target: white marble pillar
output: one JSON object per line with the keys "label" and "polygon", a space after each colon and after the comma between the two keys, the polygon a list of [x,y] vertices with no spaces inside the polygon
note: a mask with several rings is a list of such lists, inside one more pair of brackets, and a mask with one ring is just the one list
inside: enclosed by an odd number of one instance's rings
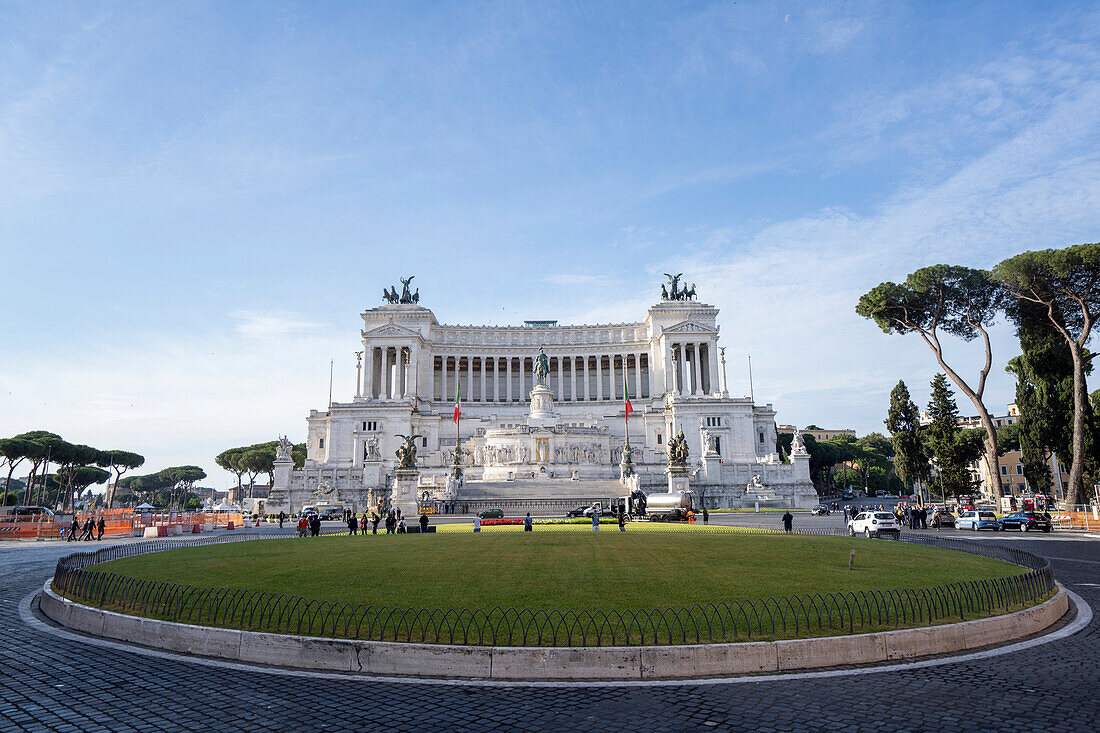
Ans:
{"label": "white marble pillar", "polygon": [[445,355],[441,355],[441,395],[440,400],[446,402],[449,396],[448,389],[448,384],[447,367],[448,357]]}
{"label": "white marble pillar", "polygon": [[577,383],[576,356],[570,356],[569,359],[571,375],[570,382],[570,401],[575,402],[577,401]]}
{"label": "white marble pillar", "polygon": [[617,369],[616,370],[615,361],[616,355],[613,353],[608,355],[608,391],[606,396],[606,400],[613,401],[617,399],[618,393],[615,386]]}
{"label": "white marble pillar", "polygon": [[702,344],[697,341],[692,346],[692,352],[694,359],[694,369],[691,370],[695,373],[695,395],[703,395],[703,357]]}
{"label": "white marble pillar", "polygon": [[511,404],[513,397],[512,372],[512,357],[508,356],[506,359],[506,401]]}
{"label": "white marble pillar", "polygon": [[528,391],[526,388],[525,379],[525,370],[526,366],[525,361],[525,357],[521,356],[519,359],[519,378],[520,402],[527,402],[529,398]]}
{"label": "white marble pillar", "polygon": [[583,365],[584,395],[583,397],[584,401],[589,401],[590,395],[589,361],[589,356],[585,355],[583,358]]}
{"label": "white marble pillar", "polygon": [[679,379],[678,391],[681,396],[686,396],[689,392],[689,387],[684,384],[690,379],[686,358],[686,346],[682,341],[679,345],[679,362],[677,370],[677,375]]}
{"label": "white marble pillar", "polygon": [[369,400],[373,398],[372,390],[373,388],[373,374],[375,350],[373,346],[365,349],[365,359],[364,363],[365,371],[364,375],[363,394],[365,398]]}
{"label": "white marble pillar", "polygon": [[716,354],[717,350],[715,342],[709,342],[706,344],[707,358],[707,385],[710,393],[715,394],[719,392],[715,383],[718,373],[717,355]]}
{"label": "white marble pillar", "polygon": [[486,395],[486,357],[482,356],[480,359],[480,388],[481,392],[479,401],[483,403],[487,402]]}
{"label": "white marble pillar", "polygon": [[398,382],[398,387],[397,394],[399,399],[407,396],[407,372],[408,360],[405,347],[397,347],[396,351]]}
{"label": "white marble pillar", "polygon": [[473,401],[474,392],[473,391],[473,357],[467,355],[466,359],[467,373],[467,401]]}
{"label": "white marble pillar", "polygon": [[557,370],[557,382],[558,388],[556,397],[559,402],[563,401],[564,395],[563,358],[559,356],[555,357]]}
{"label": "white marble pillar", "polygon": [[596,353],[596,402],[604,402],[604,354],[600,353]]}

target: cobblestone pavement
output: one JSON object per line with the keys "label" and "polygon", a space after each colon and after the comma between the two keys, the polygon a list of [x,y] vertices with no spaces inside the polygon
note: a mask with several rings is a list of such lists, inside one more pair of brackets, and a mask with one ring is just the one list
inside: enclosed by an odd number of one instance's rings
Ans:
{"label": "cobblestone pavement", "polygon": [[[1079,633],[1020,652],[976,660],[874,673],[733,684],[690,684],[655,687],[564,686],[550,687],[495,687],[385,682],[355,678],[292,676],[186,662],[96,646],[29,627],[19,616],[19,603],[51,574],[56,557],[73,548],[54,544],[0,548],[0,569],[5,577],[0,593],[0,621],[8,639],[0,648],[0,731],[142,731],[393,730],[635,731],[748,730],[759,733],[858,729],[862,731],[1097,731],[1100,726],[1100,613]],[[1058,579],[1100,611],[1100,541],[1084,538],[995,537],[1000,543],[1026,542],[1027,549],[1051,557]]]}

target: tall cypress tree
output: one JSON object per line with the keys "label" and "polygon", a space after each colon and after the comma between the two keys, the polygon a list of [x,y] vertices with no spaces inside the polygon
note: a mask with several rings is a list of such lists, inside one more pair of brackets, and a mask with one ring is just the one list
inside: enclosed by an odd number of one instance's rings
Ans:
{"label": "tall cypress tree", "polygon": [[910,488],[914,482],[920,482],[928,476],[928,459],[921,440],[921,427],[919,421],[919,412],[904,382],[900,380],[891,393],[888,414],[885,424],[891,435],[891,442],[895,451],[894,462],[895,471],[900,480]]}
{"label": "tall cypress tree", "polygon": [[939,373],[931,381],[932,391],[928,411],[931,422],[925,429],[936,466],[944,497],[968,494],[972,488],[972,483],[967,465],[967,452],[958,423],[958,412],[953,393],[948,386],[946,375]]}

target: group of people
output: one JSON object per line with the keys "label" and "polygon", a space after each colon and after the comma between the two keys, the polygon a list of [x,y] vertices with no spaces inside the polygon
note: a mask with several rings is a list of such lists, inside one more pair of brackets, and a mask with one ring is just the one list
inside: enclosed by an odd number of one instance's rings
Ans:
{"label": "group of people", "polygon": [[319,536],[321,523],[318,514],[302,514],[299,519],[297,525],[297,529],[298,537]]}
{"label": "group of people", "polygon": [[[101,517],[95,522],[92,517],[88,517],[82,525],[76,517],[74,516],[67,535],[66,541],[90,541],[94,540],[101,541],[105,530],[105,520]],[[94,532],[98,535],[93,536]],[[76,535],[80,533],[79,537]]]}

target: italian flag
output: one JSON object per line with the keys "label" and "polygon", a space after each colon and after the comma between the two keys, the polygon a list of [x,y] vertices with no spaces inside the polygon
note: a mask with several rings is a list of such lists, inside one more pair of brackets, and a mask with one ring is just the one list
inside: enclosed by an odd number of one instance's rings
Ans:
{"label": "italian flag", "polygon": [[631,403],[629,399],[628,391],[626,382],[624,379],[624,390],[625,412],[626,418],[628,419],[633,410]]}
{"label": "italian flag", "polygon": [[456,399],[454,408],[453,421],[454,423],[458,424],[460,417],[461,413],[460,406],[460,384],[456,386]]}

